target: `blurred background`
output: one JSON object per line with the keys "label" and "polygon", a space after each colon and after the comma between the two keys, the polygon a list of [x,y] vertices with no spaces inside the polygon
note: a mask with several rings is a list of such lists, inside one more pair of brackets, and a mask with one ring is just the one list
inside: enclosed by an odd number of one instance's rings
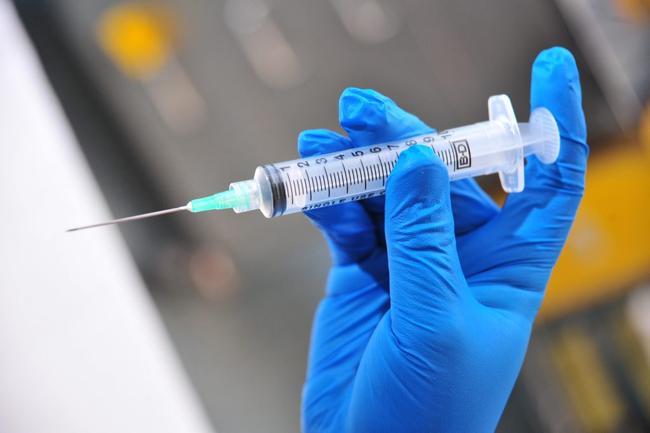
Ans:
{"label": "blurred background", "polygon": [[[559,44],[575,52],[581,72],[591,149],[586,195],[568,243],[553,276],[524,367],[499,428],[499,432],[650,432],[650,196],[650,2],[646,0],[437,0],[173,0],[120,2],[111,0],[15,0],[15,6],[115,217],[171,207],[226,188],[230,181],[249,179],[258,164],[295,158],[295,139],[300,130],[319,127],[337,129],[338,94],[347,86],[372,87],[388,95],[435,127],[444,128],[487,119],[486,99],[497,92],[510,94],[519,118],[528,118],[530,66],[539,50]],[[299,432],[300,402],[312,316],[325,282],[329,259],[325,243],[301,214],[266,221],[259,212],[236,215],[230,212],[171,216],[123,226],[121,230],[213,426],[222,433]],[[495,178],[482,179],[483,187],[501,199]]]}

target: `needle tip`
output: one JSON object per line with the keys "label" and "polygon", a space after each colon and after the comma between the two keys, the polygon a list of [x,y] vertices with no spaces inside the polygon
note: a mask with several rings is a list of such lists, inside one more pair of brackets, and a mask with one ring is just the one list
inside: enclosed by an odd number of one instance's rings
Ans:
{"label": "needle tip", "polygon": [[103,226],[121,223],[124,222],[148,218],[155,216],[168,214],[177,212],[185,210],[189,210],[188,205],[179,207],[138,215],[127,217],[90,225],[71,228],[66,230],[66,232],[70,232]]}

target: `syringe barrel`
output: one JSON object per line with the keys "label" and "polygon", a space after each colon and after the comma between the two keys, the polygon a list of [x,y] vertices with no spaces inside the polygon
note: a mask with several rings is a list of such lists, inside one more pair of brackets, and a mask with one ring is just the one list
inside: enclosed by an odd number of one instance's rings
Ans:
{"label": "syringe barrel", "polygon": [[[262,166],[257,169],[255,178],[260,184],[262,210],[267,217],[276,216],[384,195],[387,179],[395,166],[400,153],[414,145],[424,145],[432,148],[446,166],[451,180],[498,172],[514,164],[516,155],[512,150],[517,150],[516,138],[508,130],[506,125],[499,122],[483,122],[443,132],[423,135],[403,140],[352,149],[349,150]],[[495,150],[495,143],[499,143],[499,151]]]}

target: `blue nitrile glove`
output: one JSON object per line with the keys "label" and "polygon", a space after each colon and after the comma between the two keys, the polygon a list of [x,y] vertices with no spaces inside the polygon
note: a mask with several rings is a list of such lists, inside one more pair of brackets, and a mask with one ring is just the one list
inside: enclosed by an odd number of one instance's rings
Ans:
{"label": "blue nitrile glove", "polygon": [[[525,192],[511,195],[501,210],[470,180],[449,183],[445,167],[429,148],[415,145],[402,154],[388,181],[385,197],[310,211],[308,215],[323,232],[331,248],[334,263],[323,299],[316,314],[307,377],[303,393],[303,431],[308,432],[448,432],[471,433],[494,431],[522,364],[534,320],[543,297],[548,278],[565,241],[583,192],[588,151],[578,72],[573,57],[566,49],[555,48],[542,52],[533,65],[531,107],[546,106],[556,117],[562,137],[559,159],[554,165],[544,165],[533,157],[527,161]],[[300,154],[305,156],[389,141],[430,132],[431,128],[384,96],[371,90],[347,89],[340,99],[340,122],[350,138],[326,130],[306,131],[299,138]]]}

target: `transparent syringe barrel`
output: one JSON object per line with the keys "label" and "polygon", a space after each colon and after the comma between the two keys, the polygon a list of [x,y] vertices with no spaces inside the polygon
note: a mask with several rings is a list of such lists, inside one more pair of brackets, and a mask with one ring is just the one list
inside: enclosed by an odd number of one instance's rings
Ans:
{"label": "transparent syringe barrel", "polygon": [[383,195],[388,177],[396,164],[400,153],[414,145],[424,145],[430,147],[446,166],[451,180],[505,171],[515,165],[521,149],[520,135],[506,121],[483,122],[444,131],[392,142],[351,149],[344,151],[261,166],[256,170],[255,179],[261,190],[261,210],[267,217],[283,215]]}

